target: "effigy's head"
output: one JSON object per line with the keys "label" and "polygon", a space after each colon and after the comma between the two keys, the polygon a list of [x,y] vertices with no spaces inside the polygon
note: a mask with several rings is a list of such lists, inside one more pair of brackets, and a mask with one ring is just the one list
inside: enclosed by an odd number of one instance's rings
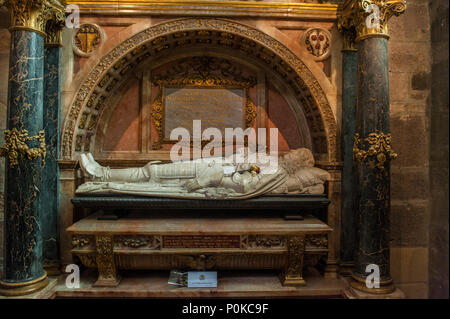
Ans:
{"label": "effigy's head", "polygon": [[313,167],[315,163],[314,157],[312,153],[309,149],[305,148],[297,148],[299,149],[295,149],[291,150],[282,157],[282,161],[284,165],[288,167],[292,170],[299,167]]}

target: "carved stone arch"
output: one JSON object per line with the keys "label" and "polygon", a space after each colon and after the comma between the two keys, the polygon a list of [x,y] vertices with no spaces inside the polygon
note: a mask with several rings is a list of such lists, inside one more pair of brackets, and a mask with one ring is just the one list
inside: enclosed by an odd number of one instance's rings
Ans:
{"label": "carved stone arch", "polygon": [[[312,141],[308,126],[306,117],[299,100],[295,98],[295,95],[290,87],[285,84],[280,76],[275,71],[268,68],[262,63],[253,59],[249,59],[235,50],[228,50],[225,48],[208,46],[208,48],[201,48],[185,50],[182,48],[171,51],[171,54],[161,58],[158,57],[157,61],[151,59],[138,65],[129,75],[122,80],[123,84],[118,84],[118,90],[111,94],[105,102],[105,106],[98,122],[98,126],[95,130],[95,144],[103,145],[105,136],[109,121],[107,120],[112,114],[118,104],[120,96],[130,87],[131,81],[129,81],[130,77],[142,79],[143,70],[152,70],[166,64],[170,64],[179,60],[194,57],[207,56],[225,59],[237,63],[250,69],[257,73],[262,73],[270,78],[270,83],[285,99],[294,117],[297,127],[299,138],[300,146],[312,149]],[[95,155],[99,158],[104,154],[98,149],[94,149]]]}
{"label": "carved stone arch", "polygon": [[[133,69],[140,58],[144,59],[149,56],[157,54],[167,49],[175,43],[181,44],[187,35],[195,35],[201,37],[201,33],[213,33],[221,39],[216,43],[226,46],[232,46],[236,49],[251,50],[251,54],[255,55],[283,75],[290,75],[285,79],[297,93],[303,104],[308,105],[308,120],[317,133],[312,137],[316,152],[326,155],[321,157],[322,160],[335,161],[337,152],[336,137],[336,121],[326,95],[318,81],[302,60],[283,44],[267,34],[254,28],[239,23],[221,19],[197,18],[189,18],[169,21],[153,26],[134,35],[121,43],[100,59],[96,66],[92,69],[76,93],[65,120],[62,135],[62,155],[64,159],[74,159],[78,153],[89,149],[89,140],[92,133],[85,129],[85,125],[95,125],[96,109],[101,104],[105,94],[104,90],[117,84],[119,74],[123,75]],[[180,35],[178,40],[176,34]],[[170,44],[165,43],[170,40]]]}

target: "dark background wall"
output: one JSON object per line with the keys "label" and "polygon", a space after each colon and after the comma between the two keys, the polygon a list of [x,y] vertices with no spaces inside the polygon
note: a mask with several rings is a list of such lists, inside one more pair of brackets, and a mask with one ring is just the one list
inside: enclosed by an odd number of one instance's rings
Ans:
{"label": "dark background wall", "polygon": [[431,32],[432,71],[431,76],[431,108],[430,112],[431,122],[430,132],[431,136],[430,147],[430,171],[431,209],[429,237],[429,298],[449,298],[449,243],[449,211],[448,165],[449,155],[449,15],[449,0],[431,0],[430,5]]}

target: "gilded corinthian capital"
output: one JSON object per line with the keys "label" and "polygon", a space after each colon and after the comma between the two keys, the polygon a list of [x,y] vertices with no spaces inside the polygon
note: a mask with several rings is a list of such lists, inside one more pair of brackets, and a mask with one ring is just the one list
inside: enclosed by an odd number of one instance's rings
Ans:
{"label": "gilded corinthian capital", "polygon": [[389,37],[387,24],[392,16],[398,16],[404,12],[406,8],[406,0],[345,0],[339,5],[338,14],[338,27],[346,36],[346,32],[352,32],[353,29],[356,34],[355,37],[355,43],[367,37]]}
{"label": "gilded corinthian capital", "polygon": [[17,30],[26,30],[36,32],[44,36],[46,36],[47,23],[56,19],[64,19],[65,13],[65,6],[64,8],[65,1],[51,0],[0,0],[0,7],[4,6],[8,8],[10,13],[11,19],[10,31]]}

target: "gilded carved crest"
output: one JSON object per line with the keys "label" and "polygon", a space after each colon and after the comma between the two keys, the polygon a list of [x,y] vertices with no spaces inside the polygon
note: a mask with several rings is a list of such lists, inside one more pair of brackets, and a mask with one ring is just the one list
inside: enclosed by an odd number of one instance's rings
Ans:
{"label": "gilded carved crest", "polygon": [[75,53],[81,56],[86,57],[92,55],[98,46],[103,42],[104,38],[103,33],[99,26],[92,24],[82,24],[76,32],[73,39],[73,45]]}

